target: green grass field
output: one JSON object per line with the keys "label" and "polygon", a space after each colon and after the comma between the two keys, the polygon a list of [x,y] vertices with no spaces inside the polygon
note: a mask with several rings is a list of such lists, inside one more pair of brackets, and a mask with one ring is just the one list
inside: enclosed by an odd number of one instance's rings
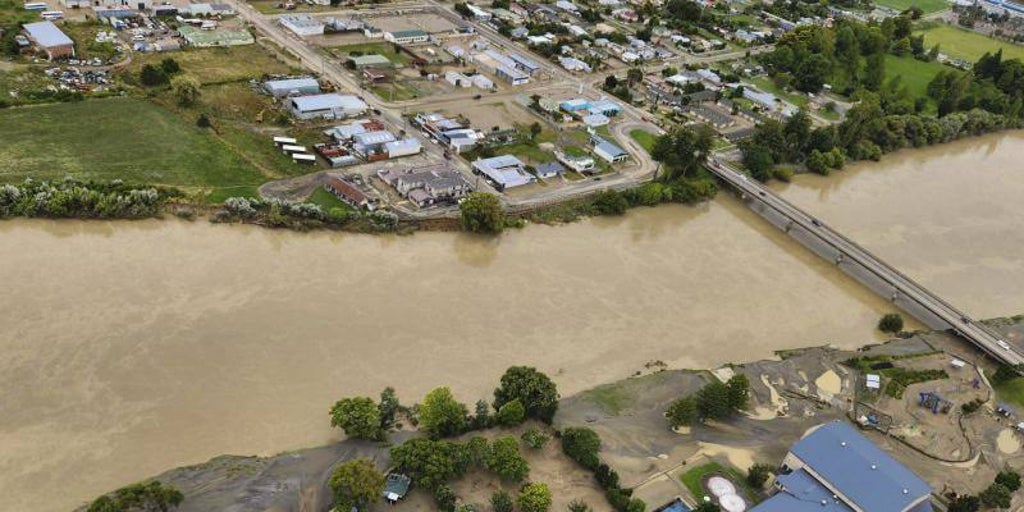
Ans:
{"label": "green grass field", "polygon": [[1024,47],[1010,43],[996,40],[974,32],[951,26],[940,25],[918,32],[924,34],[926,47],[930,48],[933,44],[939,44],[941,52],[951,56],[961,58],[974,63],[986,52],[994,52],[1001,48],[1005,59],[1018,58],[1024,60]]}
{"label": "green grass field", "polygon": [[707,494],[703,487],[703,482],[705,478],[716,474],[724,476],[733,482],[741,492],[743,496],[749,500],[755,498],[756,494],[750,488],[742,474],[737,469],[730,466],[724,466],[715,461],[711,461],[706,464],[692,468],[680,476],[680,480],[695,498],[699,499]]}
{"label": "green grass field", "polygon": [[647,152],[651,153],[658,138],[656,135],[641,129],[637,129],[630,131],[629,135]]}
{"label": "green grass field", "polygon": [[1020,407],[1024,407],[1024,378],[1018,378],[1005,382],[995,386],[996,395],[1000,401],[1009,403]]}
{"label": "green grass field", "polygon": [[145,64],[157,64],[165,58],[172,58],[178,62],[184,73],[193,76],[202,84],[209,84],[242,81],[260,77],[264,74],[284,74],[292,72],[292,68],[278,60],[259,45],[246,45],[217,48],[190,48],[179,52],[167,53],[136,53],[127,69],[132,76],[136,76]]}
{"label": "green grass field", "polygon": [[950,3],[946,0],[876,0],[875,2],[878,6],[887,7],[901,12],[906,10],[913,6],[917,6],[926,14],[937,12],[950,9]]}
{"label": "green grass field", "polygon": [[87,179],[109,180],[122,179],[128,182],[204,188],[252,186],[268,180],[265,176],[214,136],[168,111],[146,101],[135,99],[107,99],[0,110],[0,139],[5,142],[0,148],[0,181],[10,182],[32,177],[40,179],[59,179],[69,175]]}
{"label": "green grass field", "polygon": [[939,72],[948,68],[937,62],[925,62],[909,57],[898,57],[891,55],[886,55],[885,65],[887,80],[899,76],[902,84],[906,85],[913,97],[922,97],[927,96],[927,86]]}
{"label": "green grass field", "polygon": [[306,202],[318,205],[326,212],[334,208],[340,208],[344,210],[351,210],[352,208],[322,187],[318,187],[310,196],[306,201]]}

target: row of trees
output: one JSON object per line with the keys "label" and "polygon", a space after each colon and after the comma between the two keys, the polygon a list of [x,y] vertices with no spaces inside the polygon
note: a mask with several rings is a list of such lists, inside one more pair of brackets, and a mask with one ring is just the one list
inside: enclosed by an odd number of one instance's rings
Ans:
{"label": "row of trees", "polygon": [[948,496],[950,502],[947,512],[978,512],[983,506],[987,508],[998,508],[1002,509],[1010,507],[1013,496],[1022,486],[1021,475],[1011,470],[1004,470],[997,474],[992,484],[977,495],[954,495]]}
{"label": "row of trees", "polygon": [[326,211],[316,204],[272,198],[232,197],[224,201],[222,210],[213,217],[213,222],[248,222],[275,227],[284,227],[301,230],[318,228],[326,226],[336,227],[347,226],[361,220],[360,225],[371,231],[393,231],[399,226],[399,220],[396,214],[381,209],[365,215],[351,209],[336,207]]}
{"label": "row of trees", "polygon": [[347,397],[336,402],[330,410],[332,426],[341,428],[348,437],[357,439],[384,440],[388,431],[397,424],[397,414],[404,413],[434,439],[459,435],[468,431],[484,429],[494,425],[511,426],[521,424],[527,419],[534,419],[550,424],[557,410],[559,397],[556,386],[548,376],[532,367],[514,366],[505,372],[494,392],[494,401],[490,404],[483,400],[477,402],[474,415],[470,416],[468,407],[456,399],[448,387],[439,387],[428,393],[420,404],[409,408],[402,407],[393,388],[383,390],[378,403],[368,397]]}
{"label": "row of trees", "polygon": [[167,512],[177,508],[184,500],[183,494],[172,486],[154,480],[147,482],[133,484],[120,489],[111,494],[101,496],[93,501],[87,508],[87,512],[115,512],[154,511]]}
{"label": "row of trees", "polygon": [[158,215],[166,201],[170,198],[182,196],[181,192],[171,188],[153,187],[138,187],[125,184],[119,180],[108,182],[82,181],[71,178],[58,182],[35,181],[30,179],[19,185],[0,185],[0,218],[13,216],[63,218],[144,218]]}
{"label": "row of trees", "polygon": [[722,420],[731,417],[741,410],[746,409],[749,399],[749,381],[744,374],[737,374],[724,383],[716,379],[712,380],[695,394],[681,397],[671,403],[665,413],[672,428],[691,425],[709,420]]}
{"label": "row of trees", "polygon": [[571,427],[564,429],[561,433],[561,447],[564,454],[568,457],[594,473],[595,479],[600,486],[604,489],[606,498],[611,506],[618,512],[644,512],[646,505],[642,500],[632,497],[632,489],[621,487],[618,474],[606,464],[601,462],[599,455],[601,440],[597,433],[587,427]]}

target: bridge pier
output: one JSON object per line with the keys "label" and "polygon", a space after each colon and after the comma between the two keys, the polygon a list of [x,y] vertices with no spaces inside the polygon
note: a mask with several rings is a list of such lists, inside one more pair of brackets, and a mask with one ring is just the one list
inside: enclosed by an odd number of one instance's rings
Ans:
{"label": "bridge pier", "polygon": [[835,265],[840,265],[844,260],[844,255],[843,253],[839,253],[836,258],[835,261]]}

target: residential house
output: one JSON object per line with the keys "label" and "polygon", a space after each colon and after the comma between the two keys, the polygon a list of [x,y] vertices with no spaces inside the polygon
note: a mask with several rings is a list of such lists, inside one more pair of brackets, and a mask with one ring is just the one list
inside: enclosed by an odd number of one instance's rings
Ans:
{"label": "residential house", "polygon": [[369,197],[360,190],[353,184],[339,177],[329,176],[324,185],[325,189],[339,199],[353,207],[371,210],[375,207]]}
{"label": "residential house", "polygon": [[557,162],[548,162],[539,164],[535,168],[537,177],[544,179],[553,178],[562,175],[565,171],[564,166]]}
{"label": "residential house", "polygon": [[609,163],[616,163],[621,162],[629,158],[629,154],[625,150],[614,144],[595,134],[591,134],[591,141],[594,146],[593,149],[594,154]]}
{"label": "residential house", "polygon": [[510,155],[503,155],[485,159],[478,159],[471,163],[475,174],[486,176],[494,185],[497,190],[502,191],[511,188],[522,186],[536,182],[536,178],[525,171],[525,165],[517,157]]}
{"label": "residential house", "polygon": [[593,158],[588,156],[572,156],[560,151],[554,151],[554,154],[558,162],[563,164],[578,173],[588,173],[596,169],[596,164]]}

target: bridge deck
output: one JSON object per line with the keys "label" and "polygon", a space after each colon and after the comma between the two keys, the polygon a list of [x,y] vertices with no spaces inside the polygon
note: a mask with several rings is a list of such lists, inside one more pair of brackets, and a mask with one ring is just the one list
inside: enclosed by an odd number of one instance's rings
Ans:
{"label": "bridge deck", "polygon": [[[940,320],[959,335],[1002,363],[1012,365],[1024,364],[1024,355],[1006,344],[997,333],[964,313],[857,244],[782,198],[755,180],[749,178],[744,174],[711,158],[708,167],[714,174],[740,191],[763,204],[837,251],[841,256],[840,262],[848,260],[856,263],[886,283],[901,297],[910,301]],[[913,316],[913,311],[907,310]]]}

